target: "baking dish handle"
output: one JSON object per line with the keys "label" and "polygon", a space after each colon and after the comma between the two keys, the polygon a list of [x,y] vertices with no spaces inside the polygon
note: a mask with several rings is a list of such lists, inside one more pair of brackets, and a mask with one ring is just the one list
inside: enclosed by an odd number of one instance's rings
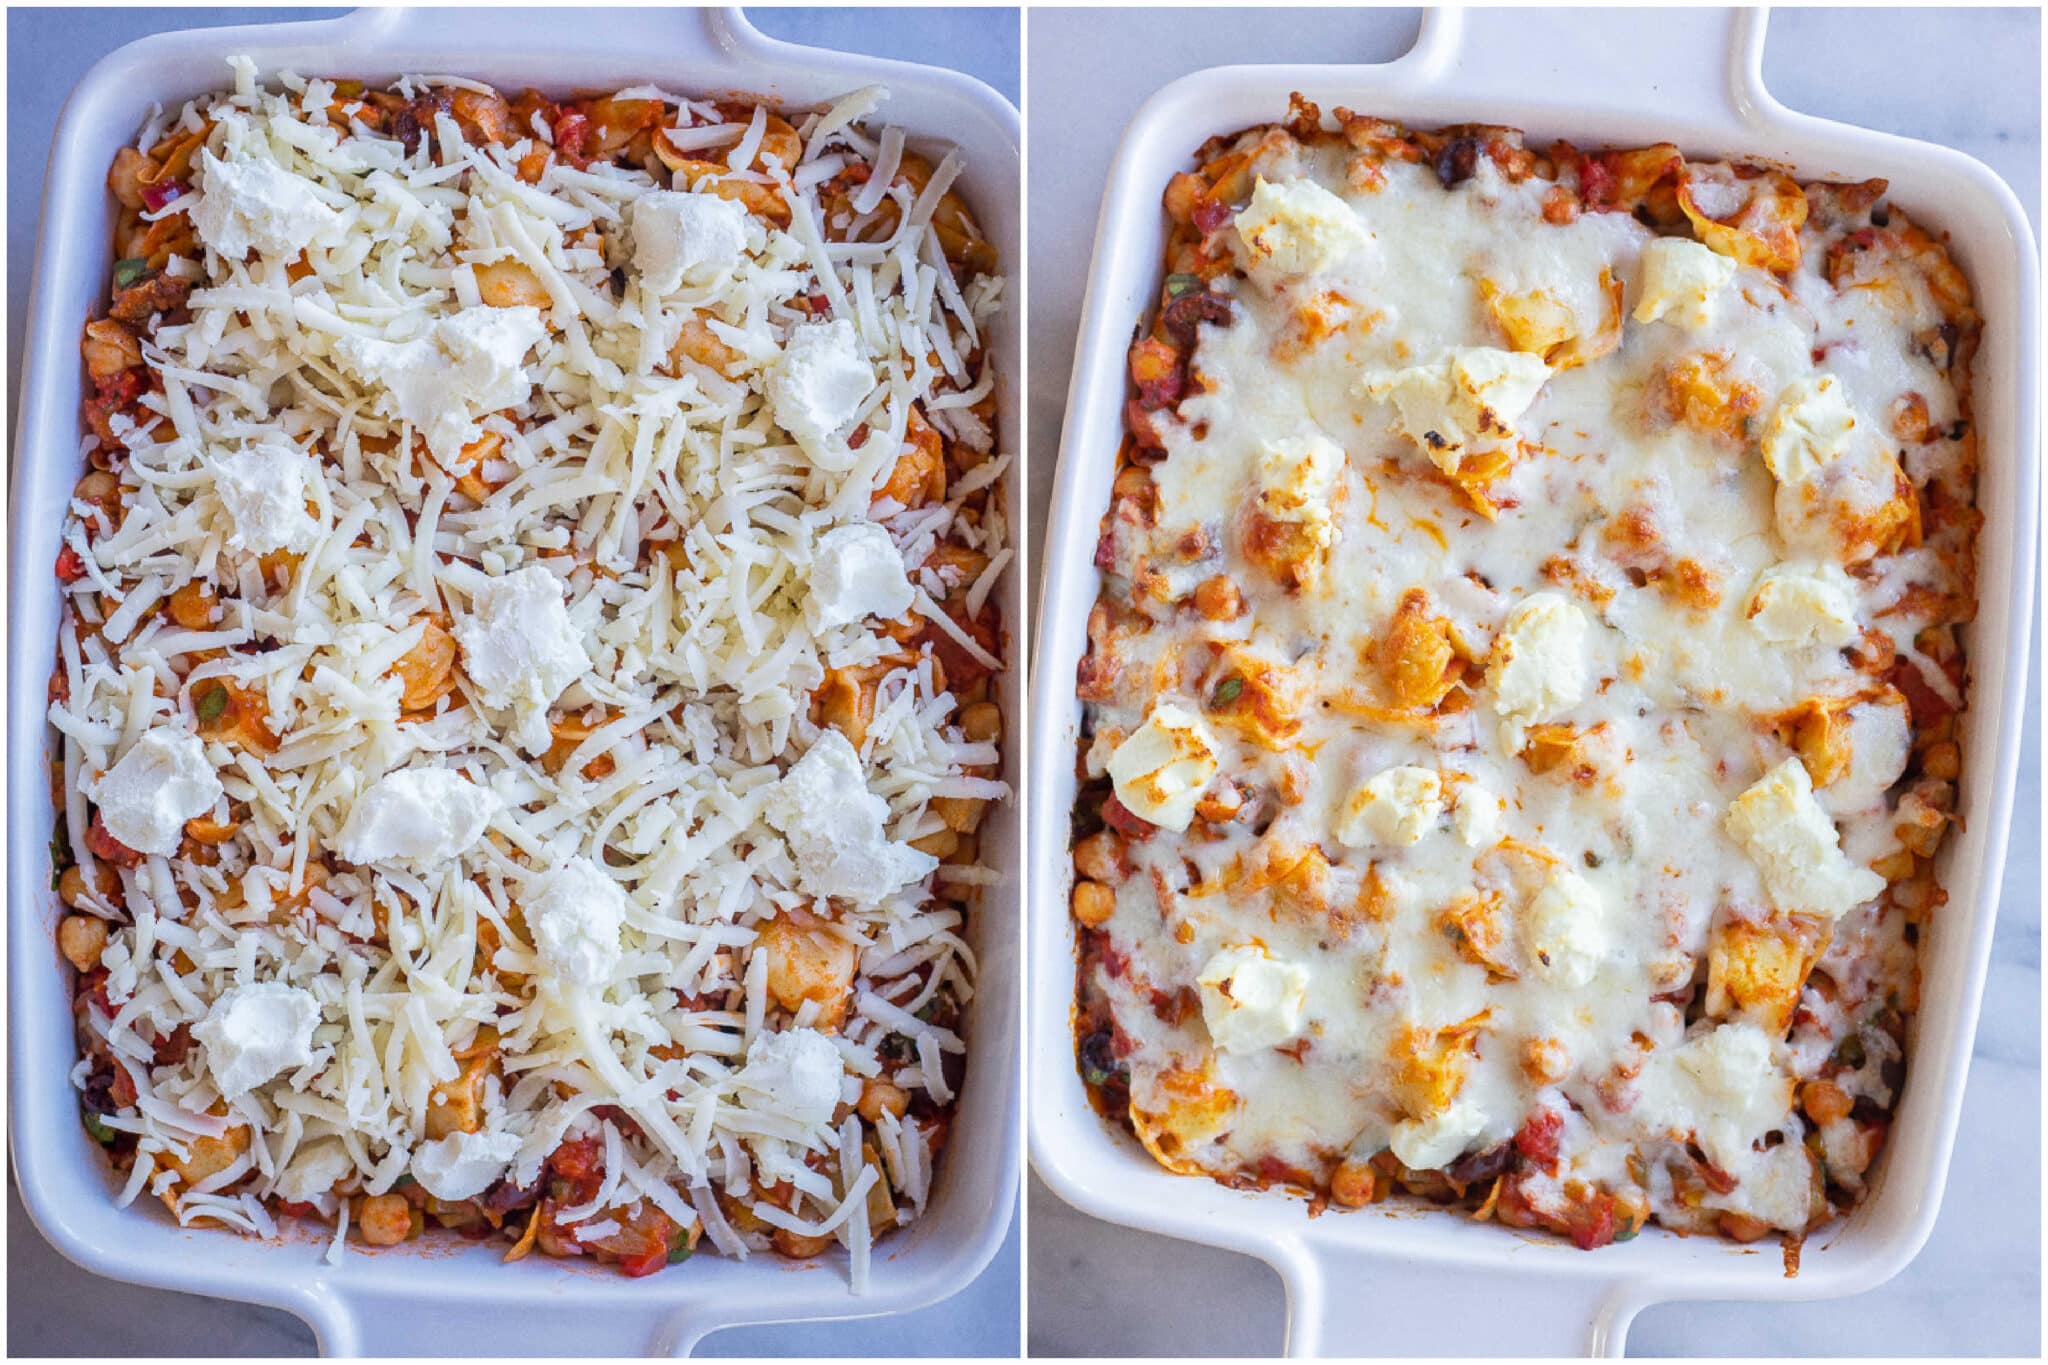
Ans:
{"label": "baking dish handle", "polygon": [[1448,1261],[1334,1249],[1325,1244],[1310,1250],[1298,1247],[1273,1262],[1287,1289],[1287,1355],[1297,1357],[1546,1356],[1622,1357],[1628,1325],[1646,1303],[1615,1279],[1480,1268]]}
{"label": "baking dish handle", "polygon": [[731,1324],[700,1307],[677,1307],[673,1301],[623,1305],[609,1302],[600,1312],[578,1311],[572,1304],[543,1291],[520,1303],[494,1299],[487,1304],[460,1305],[408,1296],[372,1294],[317,1283],[277,1304],[308,1322],[323,1356],[391,1358],[422,1355],[423,1344],[443,1338],[450,1319],[488,1320],[490,1339],[513,1344],[516,1355],[591,1358],[609,1356],[688,1357],[708,1332]]}
{"label": "baking dish handle", "polygon": [[1414,49],[1398,63],[1418,82],[1475,94],[1515,107],[1535,107],[1562,100],[1579,109],[1591,105],[1635,112],[1675,110],[1708,111],[1746,123],[1757,113],[1767,12],[1764,8],[1501,8],[1474,10],[1452,6],[1427,11]]}
{"label": "baking dish handle", "polygon": [[[729,50],[757,42],[759,34],[736,7],[686,7],[635,11],[631,21],[653,49],[658,47],[667,60]],[[469,9],[425,6],[394,6],[360,8],[346,18],[344,37],[375,45],[401,40],[422,47],[445,41],[451,52],[461,52],[477,41],[478,15]],[[490,11],[491,45],[501,48],[520,38],[528,38],[546,52],[562,43],[561,12],[547,8],[504,7]],[[600,10],[591,12],[592,23],[607,24],[614,17]]]}

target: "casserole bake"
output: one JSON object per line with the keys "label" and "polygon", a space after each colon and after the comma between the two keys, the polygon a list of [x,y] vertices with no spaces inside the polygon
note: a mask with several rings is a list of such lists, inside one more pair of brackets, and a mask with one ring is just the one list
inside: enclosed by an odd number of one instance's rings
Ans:
{"label": "casserole bake", "polygon": [[266,1231],[278,1213],[325,1217],[381,1246],[439,1227],[650,1275],[699,1248],[806,1258],[844,1242],[857,1293],[876,1237],[920,1213],[957,1091],[945,1073],[974,974],[960,931],[989,874],[976,860],[1002,718],[989,694],[1002,628],[985,601],[1009,555],[992,431],[995,373],[979,337],[1002,297],[990,246],[938,167],[862,120],[884,96],[870,87],[811,112],[637,91],[565,102],[449,76],[379,90],[280,73],[274,91],[239,57],[234,88],[165,114],[114,156],[108,181],[122,207],[109,312],[84,324],[89,450],[55,568],[67,602],[49,694],[60,746],[59,943],[75,971],[87,1127],[128,1174],[123,1200],[149,1189],[183,1222]]}
{"label": "casserole bake", "polygon": [[[1076,943],[1055,921],[1067,909],[1051,891],[1040,897],[1035,943],[1033,1158],[1050,1185],[1091,1212],[1156,1230],[1218,1242],[1273,1262],[1290,1289],[1290,1351],[1316,1352],[1328,1334],[1354,1328],[1377,1350],[1443,1350],[1424,1322],[1458,1321],[1462,1349],[1537,1352],[1579,1345],[1614,1351],[1634,1309],[1662,1297],[1817,1297],[1868,1286],[1903,1262],[1924,1236],[1955,1113],[1951,1070],[1968,1056],[1968,1022],[1989,940],[1983,864],[2002,844],[1997,826],[2013,758],[1997,742],[2018,704],[2025,612],[2029,515],[2031,398],[2016,378],[2029,372],[2025,357],[1980,362],[1975,395],[1985,457],[1979,618],[1966,634],[1973,658],[1964,764],[1983,764],[1961,787],[1962,836],[1939,862],[1951,899],[1923,946],[1922,1011],[1914,1044],[1925,1063],[1908,1084],[1870,1200],[1838,1229],[1808,1243],[1799,1279],[1784,1281],[1775,1257],[1731,1258],[1724,1246],[1652,1231],[1598,1257],[1581,1258],[1447,1218],[1302,1218],[1283,1201],[1173,1179],[1130,1144],[1107,1143],[1071,1064],[1071,999],[1064,990]],[[1895,197],[1936,220],[1987,309],[1986,354],[1997,337],[2031,347],[2031,279],[2024,224],[2000,185],[1960,157],[1784,116],[1759,89],[1760,22],[1730,15],[1489,17],[1476,29],[1455,13],[1428,17],[1416,52],[1376,72],[1313,67],[1204,73],[1167,89],[1133,123],[1107,203],[1072,394],[1050,544],[1032,790],[1040,866],[1060,856],[1075,779],[1070,765],[1080,717],[1066,689],[1087,648],[1082,625],[1099,585],[1087,568],[1113,473],[1103,453],[1118,441],[1123,391],[1120,354],[1155,290],[1164,233],[1152,206],[1194,140],[1254,125],[1294,89],[1419,125],[1509,123],[1584,146],[1636,146],[1661,137],[1702,158],[1771,159],[1806,179],[1890,176]],[[1579,64],[1602,52],[1696,52],[1730,44],[1729,66],[1700,73],[1601,66],[1597,82]],[[1352,1308],[1325,1289],[1335,1275],[1370,1277],[1373,1303]],[[2007,518],[2000,488],[2023,504]],[[1389,1310],[1405,1296],[1428,1312]]]}
{"label": "casserole bake", "polygon": [[[445,44],[454,39],[457,48],[467,47],[467,36],[428,17],[388,15],[362,16],[334,25],[315,26],[315,32],[359,40],[367,47],[371,38],[388,39],[377,52],[365,52],[352,63],[336,61],[337,49],[327,44],[294,45],[295,30],[268,30],[252,42],[235,42],[250,35],[194,35],[142,45],[158,54],[153,69],[164,78],[150,94],[160,94],[170,106],[216,79],[211,75],[227,42],[255,53],[267,71],[294,61],[342,75],[358,72],[373,81],[390,79],[397,71],[461,68],[519,87],[527,83],[609,88],[667,74],[672,85],[715,90],[752,90],[796,108],[844,92],[853,73],[899,81],[898,106],[908,109],[912,148],[940,156],[946,149],[922,140],[918,130],[949,121],[958,128],[963,151],[990,155],[997,173],[971,171],[963,183],[971,197],[1000,192],[1002,167],[1015,153],[998,106],[977,106],[971,83],[885,64],[872,64],[827,57],[801,57],[754,38],[726,16],[711,16],[701,36],[704,50],[675,73],[639,71],[607,58],[597,41],[534,42],[539,29],[516,24],[504,34],[509,45],[548,55],[546,59],[511,56],[480,62],[472,51],[457,59]],[[871,1306],[883,1310],[913,1301],[954,1280],[963,1267],[970,1273],[999,1237],[1010,1194],[997,1171],[1006,1159],[1007,1143],[998,1115],[1006,1105],[999,1079],[989,1095],[977,1079],[967,1084],[962,1100],[960,1131],[986,1132],[988,1147],[983,1158],[969,1158],[963,1173],[942,1175],[934,1192],[930,1229],[906,1240],[901,1255],[876,1277],[875,1288],[884,1300]],[[287,1305],[303,1309],[321,1299],[327,1302],[314,1321],[331,1347],[351,1345],[345,1335],[356,1330],[346,1315],[332,1308],[342,1291],[378,1294],[404,1283],[387,1263],[385,1270],[357,1275],[353,1264],[328,1277],[317,1295],[310,1292],[311,1281],[289,1273],[260,1273],[244,1278],[243,1292],[258,1291],[275,1301],[293,1298],[293,1281],[309,1289]],[[54,1170],[46,1157],[39,1161],[40,1145],[25,1135],[16,1148],[31,1206],[68,1252],[88,1257],[112,1273],[134,1273],[133,1269],[105,1265],[105,1250],[81,1244],[66,1223],[84,1216],[79,1199],[51,1198],[52,1180],[27,1178],[32,1167],[41,1175]],[[97,131],[98,149],[82,146],[88,139],[79,132],[77,104],[60,135],[52,195],[53,215],[76,214],[85,203],[97,203],[97,196],[65,206],[63,185],[68,155],[100,155],[126,134]],[[706,1267],[721,1304],[720,1317],[701,1317],[702,1328],[757,1310],[770,1300],[749,1293],[744,1275],[737,1284],[725,1278],[722,1267]],[[694,1307],[697,1294],[664,1295],[662,1302],[633,1310],[618,1321],[625,1332],[653,1330],[645,1325],[667,1320],[674,1325],[679,1304]],[[53,238],[64,239],[54,220],[45,240],[44,305],[37,320],[39,339],[49,328],[47,292],[52,283]],[[33,922],[46,923],[47,909],[28,900],[23,882],[15,886],[17,932]],[[30,381],[28,390],[34,397],[24,413],[24,433],[33,429],[46,391],[68,389],[68,383]],[[998,866],[1015,828],[1001,816],[985,829]],[[158,1256],[149,1271],[153,1277],[191,1280],[175,1258]],[[16,493],[27,503],[42,477],[54,477],[54,469],[24,469]],[[1005,1070],[1001,1006],[997,1004],[993,1040],[996,1075]],[[131,56],[123,53],[84,87],[81,98],[89,110],[94,92],[107,89],[97,82]],[[974,933],[985,958],[1003,959],[1003,940]],[[165,48],[175,52],[182,46],[189,58],[182,74],[164,65]],[[807,1303],[799,1293],[793,1303],[799,1312],[845,1311],[845,1306]],[[64,281],[83,303],[97,291],[82,278]],[[205,1264],[205,1271],[234,1267],[242,1257],[225,1249],[220,1261]],[[1007,320],[998,320],[997,356],[1008,355]],[[145,110],[140,103],[120,111],[126,120],[137,120]],[[1007,991],[997,968],[991,985],[997,1000]],[[997,245],[1008,247],[1009,225],[997,226]],[[74,1177],[96,1187],[102,1180],[81,1170]],[[25,1048],[31,1029],[16,1028],[17,1043]],[[994,584],[996,601],[1008,597],[1008,584]],[[106,111],[93,111],[99,122],[119,126]],[[671,1333],[680,1339],[696,1335],[699,1325]],[[463,1278],[457,1262],[444,1278],[456,1282]],[[147,1228],[131,1228],[130,1240],[148,1238]],[[15,788],[18,800],[26,790],[18,767]],[[135,61],[149,60],[150,51],[131,50]],[[24,1133],[33,1103],[23,1101]],[[604,1292],[593,1284],[585,1290],[601,1301]],[[98,178],[86,170],[81,179],[89,187]],[[24,547],[24,563],[42,552]],[[33,990],[20,992],[26,1013]],[[54,1144],[63,1130],[53,1126],[49,1140]],[[75,231],[69,235],[80,239],[101,234]],[[168,82],[172,76],[192,83],[182,87]],[[36,438],[49,445],[48,431]],[[22,641],[24,652],[38,647]],[[978,1188],[1002,1193],[975,1194]],[[195,1266],[209,1258],[191,1257]],[[56,546],[41,547],[54,556]],[[991,1007],[978,1003],[973,1012]],[[921,1255],[919,1243],[931,1250]]]}
{"label": "casserole bake", "polygon": [[1135,399],[1095,562],[1106,573],[1078,683],[1087,711],[1075,859],[1084,1076],[1163,1164],[1242,1185],[1286,1184],[1355,1208],[1398,1188],[1594,1247],[1661,1225],[1753,1240],[1776,1228],[1792,1265],[1806,1231],[1854,1204],[1886,1130],[1916,992],[1913,945],[1942,902],[1929,870],[1953,795],[1962,658],[1954,629],[1973,613],[1975,439],[1968,398],[1978,322],[1960,271],[1873,183],[1804,185],[1761,167],[1693,162],[1669,145],[1614,151],[1532,146],[1517,130],[1469,125],[1427,133],[1339,108],[1333,122],[1297,93],[1286,121],[1211,141],[1165,191],[1172,232],[1158,320],[1130,349]]}

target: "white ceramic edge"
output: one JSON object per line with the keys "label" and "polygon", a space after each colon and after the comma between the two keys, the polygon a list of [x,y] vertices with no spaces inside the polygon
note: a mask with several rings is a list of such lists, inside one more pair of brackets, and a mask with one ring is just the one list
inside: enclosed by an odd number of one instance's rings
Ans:
{"label": "white ceramic edge", "polygon": [[[277,1306],[309,1322],[325,1354],[474,1352],[480,1340],[535,1354],[684,1353],[707,1332],[744,1323],[881,1316],[928,1306],[966,1287],[997,1253],[1016,1209],[1020,1174],[1019,877],[997,889],[978,917],[983,970],[959,1123],[976,1141],[951,1143],[927,1218],[878,1249],[868,1294],[849,1298],[840,1269],[707,1257],[682,1273],[636,1283],[562,1263],[503,1271],[492,1258],[353,1255],[329,1271],[307,1250],[178,1229],[146,1210],[114,1210],[106,1165],[81,1137],[65,1073],[74,1055],[63,981],[50,951],[51,897],[43,867],[50,821],[44,776],[43,663],[53,650],[56,599],[37,590],[56,551],[55,516],[72,478],[78,439],[74,299],[97,293],[107,257],[86,205],[101,184],[110,104],[122,137],[182,78],[152,75],[231,52],[249,52],[266,73],[284,64],[317,70],[317,60],[418,70],[403,54],[433,48],[480,53],[463,70],[505,65],[510,42],[545,39],[598,17],[585,12],[503,11],[486,43],[457,11],[381,9],[320,21],[160,34],[123,47],[99,62],[72,93],[53,138],[30,304],[11,496],[17,523],[11,566],[19,592],[10,611],[9,906],[13,1160],[24,1203],[39,1229],[68,1259],[109,1278]],[[980,142],[962,184],[1006,261],[1021,260],[1019,114],[986,84],[952,70],[802,47],[763,36],[735,9],[673,17],[657,56],[617,52],[615,70],[676,69],[700,62],[713,79],[676,85],[781,95],[777,71],[846,88],[879,82],[916,104],[945,104],[949,119],[905,126],[914,138]],[[1003,448],[1021,451],[1021,340],[1014,306],[1000,324]],[[1013,801],[991,819],[990,853],[1013,866],[1021,846],[1021,808]],[[1014,568],[999,588],[1014,655],[1022,639],[1024,584]],[[1022,716],[1023,671],[1012,667],[1001,680],[1006,715]],[[1024,506],[1021,476],[1014,464],[1003,482],[1011,508]],[[1021,771],[1016,725],[1005,741],[1005,771]],[[585,59],[604,43],[584,29],[575,34]],[[630,32],[648,39],[644,10]]]}
{"label": "white ceramic edge", "polygon": [[1289,1293],[1289,1353],[1316,1354],[1330,1326],[1369,1327],[1374,1348],[1398,1352],[1405,1336],[1376,1312],[1392,1301],[1427,1304],[1432,1325],[1465,1308],[1456,1342],[1433,1327],[1404,1344],[1419,1351],[1474,1350],[1473,1337],[1504,1353],[1576,1349],[1620,1355],[1629,1320],[1646,1304],[1683,1298],[1808,1299],[1856,1293],[1882,1283],[1912,1259],[1932,1229],[1953,1143],[1988,957],[2016,769],[2031,616],[2037,473],[2037,278],[2031,231],[2014,195],[1990,170],[1958,152],[1791,113],[1769,95],[1761,80],[1763,13],[1687,14],[1679,23],[1721,29],[1721,40],[1663,50],[1725,52],[1722,64],[1636,72],[1631,83],[1558,80],[1574,70],[1572,52],[1520,21],[1511,51],[1485,33],[1503,18],[1437,11],[1426,18],[1414,49],[1383,67],[1234,67],[1197,73],[1161,90],[1132,121],[1111,171],[1083,315],[1044,557],[1044,593],[1034,665],[1029,835],[1031,867],[1062,869],[1074,785],[1072,673],[1097,585],[1091,552],[1121,413],[1123,344],[1157,280],[1158,190],[1204,132],[1224,128],[1234,111],[1256,105],[1246,124],[1275,116],[1288,90],[1371,89],[1384,113],[1447,100],[1532,129],[1654,106],[1636,122],[1691,149],[1791,160],[1813,175],[1892,172],[1945,186],[1970,202],[1920,210],[1924,220],[1974,217],[1979,259],[1966,260],[1988,323],[1979,361],[1977,412],[1985,458],[1979,503],[1994,510],[1981,545],[1980,618],[1974,627],[1964,831],[1945,854],[1951,933],[1930,937],[1914,1065],[1878,1192],[1855,1216],[1814,1239],[1798,1280],[1723,1245],[1654,1233],[1596,1256],[1557,1255],[1522,1238],[1437,1217],[1376,1225],[1328,1215],[1311,1223],[1294,1200],[1244,1194],[1165,1173],[1089,1111],[1071,1059],[1072,949],[1061,873],[1035,884],[1031,944],[1031,1155],[1035,1169],[1061,1198],[1110,1221],[1256,1255],[1276,1267]]}

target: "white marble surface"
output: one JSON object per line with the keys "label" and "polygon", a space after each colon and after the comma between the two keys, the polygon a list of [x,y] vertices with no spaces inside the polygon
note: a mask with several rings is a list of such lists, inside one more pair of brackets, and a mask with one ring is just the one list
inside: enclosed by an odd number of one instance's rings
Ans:
{"label": "white marble surface", "polygon": [[[7,1346],[12,1356],[272,1356],[313,1354],[312,1335],[297,1318],[272,1310],[108,1282],[66,1263],[35,1231],[9,1181]],[[71,87],[99,57],[145,34],[170,29],[326,17],[340,10],[147,9],[11,11],[8,16],[8,333],[10,355],[19,355],[44,168],[56,115]],[[884,1320],[729,1329],[706,1338],[699,1355],[763,1357],[850,1356],[1015,1356],[1019,1347],[1021,1219],[1014,1219],[1002,1251],[972,1286],[927,1310]],[[766,34],[794,42],[953,67],[979,77],[1015,102],[1019,95],[1019,19],[1011,9],[838,9],[755,10],[750,16]],[[11,364],[7,390],[15,393],[19,372]]]}
{"label": "white marble surface", "polygon": [[[1891,1285],[1853,1300],[1786,1306],[1702,1304],[1655,1307],[1638,1318],[1628,1342],[1631,1355],[2039,1355],[2041,1346],[2040,743],[2038,695],[2026,732],[2020,795],[1989,984],[1947,1196],[1930,1244]],[[1273,10],[1152,11],[1033,10],[1028,19],[1031,288],[1031,447],[1034,526],[1042,529],[1101,189],[1118,131],[1151,92],[1172,78],[1217,62],[1383,61],[1406,49],[1417,23],[1414,11],[1340,9],[1299,12],[1278,23]],[[2013,186],[2040,226],[2040,23],[2037,11],[1935,10],[1778,10],[1771,25],[1764,70],[1771,90],[1793,109],[1942,143],[1983,159]],[[1280,1280],[1260,1262],[1116,1228],[1074,1212],[1034,1181],[1029,1200],[1030,1350],[1034,1355],[1245,1355],[1277,1352],[1284,1327]]]}

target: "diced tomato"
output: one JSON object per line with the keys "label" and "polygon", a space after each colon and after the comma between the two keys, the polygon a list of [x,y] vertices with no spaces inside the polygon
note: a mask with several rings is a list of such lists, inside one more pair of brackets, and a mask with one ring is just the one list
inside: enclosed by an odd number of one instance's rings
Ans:
{"label": "diced tomato", "polygon": [[1554,1109],[1540,1108],[1531,1115],[1514,1137],[1514,1146],[1525,1160],[1551,1174],[1556,1174],[1562,1118]]}
{"label": "diced tomato", "polygon": [[1619,1229],[1616,1201],[1610,1194],[1596,1193],[1585,1202],[1574,1207],[1569,1216],[1569,1234],[1575,1246],[1582,1250],[1592,1250],[1613,1243]]}
{"label": "diced tomato", "polygon": [[1600,209],[1610,207],[1615,189],[1613,172],[1607,164],[1591,156],[1584,156],[1579,163],[1580,194],[1582,199],[1589,208]]}
{"label": "diced tomato", "polygon": [[1126,401],[1126,424],[1138,448],[1142,450],[1161,450],[1164,445],[1163,438],[1152,420],[1152,410],[1146,407],[1140,397]]}
{"label": "diced tomato", "polygon": [[1913,659],[1902,657],[1897,660],[1890,672],[1889,680],[1907,699],[1914,727],[1924,727],[1952,714],[1954,709],[1945,698],[1928,685],[1919,665]]}
{"label": "diced tomato", "polygon": [[565,1141],[548,1159],[548,1171],[567,1188],[552,1198],[548,1203],[567,1207],[585,1203],[594,1198],[603,1180],[603,1149],[601,1140],[594,1135]]}
{"label": "diced tomato", "polygon": [[143,186],[142,192],[147,209],[152,212],[159,211],[186,192],[187,187],[180,182],[172,181],[160,181],[153,184]]}
{"label": "diced tomato", "polygon": [[60,549],[55,562],[55,573],[60,582],[68,584],[77,581],[85,575],[85,566],[82,558],[73,547],[67,544]]}
{"label": "diced tomato", "polygon": [[1234,217],[1227,203],[1205,198],[1192,212],[1192,220],[1197,230],[1206,235],[1219,230]]}
{"label": "diced tomato", "polygon": [[643,1277],[658,1271],[668,1264],[681,1236],[680,1231],[669,1217],[657,1209],[644,1204],[618,1232],[584,1243],[603,1260],[615,1262],[628,1277]]}
{"label": "diced tomato", "polygon": [[315,1218],[319,1217],[317,1208],[309,1203],[283,1199],[279,1199],[277,1206],[280,1212],[290,1216],[308,1218]]}
{"label": "diced tomato", "polygon": [[588,118],[582,112],[572,109],[563,109],[556,115],[552,128],[554,144],[557,152],[575,168],[582,169],[588,165],[586,150],[593,128]]}
{"label": "diced tomato", "polygon": [[1114,794],[1105,799],[1101,812],[1105,823],[1130,838],[1139,839],[1149,838],[1159,828],[1128,809]]}
{"label": "diced tomato", "polygon": [[94,811],[87,836],[87,847],[94,857],[118,867],[133,867],[141,862],[143,855],[114,838],[107,830],[99,811]]}
{"label": "diced tomato", "polygon": [[113,1076],[110,1091],[110,1097],[117,1106],[125,1109],[135,1105],[138,1098],[137,1088],[130,1074],[121,1062],[115,1060],[113,1064]]}

